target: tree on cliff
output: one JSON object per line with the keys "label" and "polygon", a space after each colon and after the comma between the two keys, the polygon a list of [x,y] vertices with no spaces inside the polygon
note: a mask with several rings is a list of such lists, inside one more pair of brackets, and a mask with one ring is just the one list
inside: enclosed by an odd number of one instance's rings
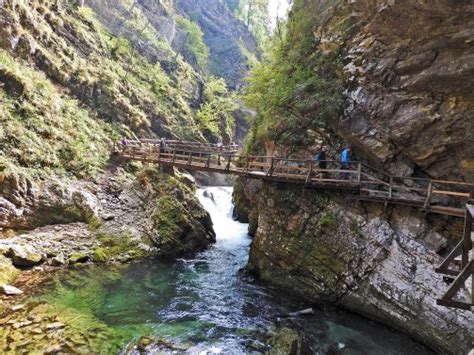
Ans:
{"label": "tree on cliff", "polygon": [[257,115],[254,119],[252,130],[248,141],[250,147],[259,138],[267,137],[280,144],[288,146],[304,146],[311,142],[311,131],[320,127],[329,119],[335,117],[339,114],[342,103],[342,81],[339,74],[341,66],[340,54],[338,50],[328,53],[324,53],[317,48],[317,39],[313,33],[321,19],[317,17],[314,3],[302,0],[295,0],[290,18],[280,33],[274,35],[269,45],[263,61],[255,66],[251,72],[248,79],[249,85],[245,94],[245,100],[247,105],[256,110]]}

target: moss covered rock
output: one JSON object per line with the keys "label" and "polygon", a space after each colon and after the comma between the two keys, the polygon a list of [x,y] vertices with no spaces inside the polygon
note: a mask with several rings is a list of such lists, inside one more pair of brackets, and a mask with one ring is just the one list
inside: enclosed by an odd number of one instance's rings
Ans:
{"label": "moss covered rock", "polygon": [[0,255],[0,284],[8,284],[13,283],[17,276],[19,275],[20,271],[14,267],[10,259],[9,259],[2,255]]}
{"label": "moss covered rock", "polygon": [[94,250],[94,251],[92,259],[95,262],[104,262],[108,260],[108,256],[106,252],[103,247],[99,247]]}
{"label": "moss covered rock", "polygon": [[140,175],[139,180],[145,185],[151,196],[151,202],[150,207],[151,211],[150,220],[152,231],[150,236],[154,243],[159,249],[162,256],[170,256],[192,252],[203,248],[215,241],[215,234],[212,228],[212,222],[208,212],[203,209],[196,197],[194,189],[179,179],[180,178],[161,173],[156,169],[147,169]]}
{"label": "moss covered rock", "polygon": [[88,261],[90,258],[90,256],[84,253],[76,253],[69,256],[69,263],[72,264],[82,263]]}
{"label": "moss covered rock", "polygon": [[30,267],[39,264],[45,260],[45,255],[43,254],[32,246],[28,245],[13,245],[9,250],[7,254],[10,258],[15,266],[22,267]]}

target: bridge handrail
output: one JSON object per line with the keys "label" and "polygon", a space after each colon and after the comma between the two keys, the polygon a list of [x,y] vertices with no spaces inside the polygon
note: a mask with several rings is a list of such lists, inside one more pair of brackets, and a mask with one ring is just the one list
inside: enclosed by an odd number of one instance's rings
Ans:
{"label": "bridge handrail", "polygon": [[[353,161],[348,162],[349,168],[344,170],[338,169],[321,169],[317,164],[320,162],[341,164],[341,160],[329,160],[317,161],[310,159],[299,159],[270,156],[242,155],[234,154],[234,152],[222,150],[203,151],[192,149],[188,146],[169,146],[161,149],[156,145],[149,147],[137,144],[133,144],[129,148],[145,154],[155,151],[159,151],[171,153],[179,153],[187,156],[191,155],[210,156],[215,156],[224,158],[229,160],[229,164],[258,164],[259,171],[270,170],[273,168],[281,168],[285,166],[285,163],[298,163],[295,165],[287,165],[286,169],[296,169],[296,167],[307,170],[310,174],[327,173],[343,173],[355,174],[357,171],[359,182],[365,185],[376,185],[385,186],[388,190],[389,197],[392,197],[395,191],[406,191],[424,195],[428,206],[433,195],[439,195],[463,197],[468,197],[474,190],[474,184],[472,183],[443,180],[405,176],[401,176],[391,175],[379,169],[373,167],[363,162]],[[408,186],[404,182],[412,181],[418,185],[421,184],[427,186]],[[448,190],[440,190],[441,185],[447,185],[452,188]],[[376,172],[381,175],[381,179],[372,173]],[[176,141],[180,143],[184,141]]]}

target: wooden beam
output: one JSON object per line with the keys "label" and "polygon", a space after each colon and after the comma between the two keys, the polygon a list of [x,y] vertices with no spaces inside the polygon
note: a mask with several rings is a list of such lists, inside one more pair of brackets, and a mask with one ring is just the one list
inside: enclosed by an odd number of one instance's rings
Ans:
{"label": "wooden beam", "polygon": [[470,210],[467,207],[469,205],[466,205],[466,209],[464,228],[463,241],[462,254],[461,263],[461,267],[463,268],[467,265],[469,258],[469,252],[472,248],[472,242],[471,238],[472,228],[473,217]]}
{"label": "wooden beam", "polygon": [[474,260],[471,260],[455,279],[446,292],[442,298],[444,300],[449,300],[453,298],[457,293],[464,285],[466,280],[471,276],[472,276],[474,264]]}
{"label": "wooden beam", "polygon": [[441,305],[442,306],[455,308],[467,310],[471,310],[471,309],[474,305],[458,301],[453,300],[441,299],[437,299],[436,301],[437,305]]}
{"label": "wooden beam", "polygon": [[432,196],[433,190],[433,185],[431,179],[428,184],[427,191],[427,196],[425,202],[423,206],[423,209],[426,210],[430,204]]}
{"label": "wooden beam", "polygon": [[392,198],[393,194],[393,176],[391,175],[389,179],[389,198]]}

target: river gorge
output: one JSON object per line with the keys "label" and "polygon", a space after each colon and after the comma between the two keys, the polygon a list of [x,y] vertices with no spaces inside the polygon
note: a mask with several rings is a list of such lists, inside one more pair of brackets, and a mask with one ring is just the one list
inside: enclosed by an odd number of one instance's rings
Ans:
{"label": "river gorge", "polygon": [[[293,347],[298,353],[371,354],[398,354],[403,353],[432,354],[431,350],[389,327],[326,304],[308,304],[277,289],[263,285],[245,272],[251,240],[247,233],[248,225],[232,220],[232,187],[205,187],[197,190],[198,198],[211,216],[216,234],[216,243],[193,256],[169,262],[147,259],[126,265],[82,265],[56,274],[34,294],[21,301],[25,309],[34,308],[44,302],[64,312],[72,312],[90,322],[87,331],[73,330],[80,334],[72,334],[67,323],[54,326],[35,321],[21,325],[28,317],[4,324],[0,333],[0,340],[17,339],[9,345],[5,343],[1,349],[8,354],[26,349],[37,351],[54,345],[45,346],[47,340],[56,339],[57,344],[70,344],[72,352],[120,352],[131,353],[140,346],[150,355],[159,349],[169,351],[176,349],[193,353],[237,353],[274,351],[286,353]],[[314,314],[287,318],[288,313],[314,307]],[[20,332],[31,342],[21,346]],[[47,338],[38,336],[42,327],[46,329]]]}
{"label": "river gorge", "polygon": [[275,354],[473,354],[474,344],[474,249],[474,136],[474,4],[469,0],[0,0],[0,354],[51,354],[262,353]]}

